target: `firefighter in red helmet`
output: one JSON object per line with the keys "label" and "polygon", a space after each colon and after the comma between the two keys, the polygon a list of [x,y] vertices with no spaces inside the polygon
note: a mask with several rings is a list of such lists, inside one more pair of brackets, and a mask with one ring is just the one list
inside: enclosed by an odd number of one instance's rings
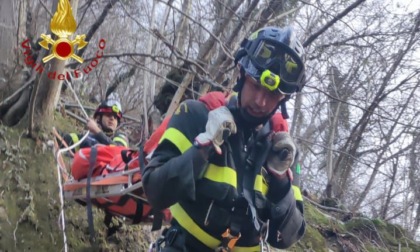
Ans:
{"label": "firefighter in red helmet", "polygon": [[[106,100],[102,101],[95,111],[93,118],[89,118],[87,122],[87,127],[90,132],[89,136],[78,146],[74,149],[77,151],[81,148],[90,147],[96,144],[113,145],[123,146],[128,147],[129,143],[127,137],[122,133],[116,130],[120,123],[123,116],[121,106],[119,102],[114,100]],[[84,134],[70,133],[62,137],[69,147],[70,146],[77,142],[82,138]]]}

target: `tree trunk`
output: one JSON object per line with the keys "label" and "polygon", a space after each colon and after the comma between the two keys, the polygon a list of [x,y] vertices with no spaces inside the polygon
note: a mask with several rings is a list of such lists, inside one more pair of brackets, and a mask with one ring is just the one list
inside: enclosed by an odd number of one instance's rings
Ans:
{"label": "tree trunk", "polygon": [[[253,0],[249,6],[244,13],[241,19],[241,22],[237,22],[233,29],[229,32],[229,36],[224,46],[230,50],[234,48],[233,46],[236,39],[242,37],[240,32],[243,27],[244,23],[248,22],[251,14],[256,7],[260,0]],[[220,70],[227,69],[232,64],[233,60],[227,57],[224,51],[219,50],[218,55],[216,59],[210,68],[209,73],[210,71],[210,76],[214,79],[216,83],[220,83],[223,81],[222,78],[225,73]],[[228,16],[233,16],[232,12],[236,12],[240,5],[244,1],[240,1],[233,4],[231,8],[229,8],[229,12],[224,15]],[[200,93],[203,94],[207,93],[209,91],[211,84],[206,83],[201,86]]]}
{"label": "tree trunk", "polygon": [[[413,143],[411,149],[409,153],[409,177],[408,175],[409,180],[409,184],[412,189],[413,187],[414,196],[414,202],[420,202],[420,174],[419,155],[418,155],[420,143],[420,135],[418,134],[415,136],[413,136]],[[420,204],[417,204],[417,208],[415,211],[416,217],[412,228],[410,233],[412,237],[415,237],[420,225]]]}
{"label": "tree trunk", "polygon": [[[53,115],[59,99],[63,80],[60,76],[66,76],[65,66],[67,61],[54,58],[45,65],[39,81],[36,85],[31,97],[31,103],[29,117],[29,135],[32,135],[32,129],[38,130],[41,129],[49,129],[52,123],[54,117]],[[73,11],[73,17],[77,17],[77,9],[79,0],[71,0],[71,7]],[[54,14],[60,1],[60,0],[54,2],[52,9]]]}
{"label": "tree trunk", "polygon": [[[367,128],[372,119],[372,114],[380,107],[381,103],[391,92],[385,92],[393,76],[402,62],[404,58],[410,51],[416,41],[415,39],[416,31],[420,25],[420,19],[416,20],[406,46],[395,55],[395,59],[394,61],[387,71],[370,105],[363,113],[358,123],[353,128],[346,142],[341,149],[341,153],[337,159],[334,166],[334,176],[338,177],[338,182],[336,190],[336,196],[340,199],[344,196],[344,192],[348,185],[348,180],[352,171],[355,161],[354,157],[355,157],[360,146]],[[365,190],[371,188],[368,184]]]}
{"label": "tree trunk", "polygon": [[27,1],[2,1],[0,4],[0,56],[2,60],[0,64],[0,100],[2,101],[0,107],[0,120],[5,125],[11,126],[17,124],[24,114],[25,114],[31,90],[30,85],[22,91],[22,86],[28,78],[27,72],[20,62],[19,58],[20,48],[20,44],[23,40],[26,30]]}
{"label": "tree trunk", "polygon": [[[379,218],[384,219],[387,217],[389,209],[393,195],[393,190],[395,186],[396,179],[398,167],[398,162],[394,162],[392,172],[391,183],[387,192],[385,199],[385,201],[381,210]],[[352,211],[354,212],[359,208],[355,209]]]}
{"label": "tree trunk", "polygon": [[[150,98],[151,93],[150,90],[150,86],[154,86],[155,81],[155,77],[151,77],[151,75],[148,71],[144,71],[143,76],[143,103],[142,101],[143,107],[143,118],[144,122],[143,127],[143,131],[145,138],[149,138],[149,129],[147,121],[148,115],[148,102]],[[153,4],[151,12],[152,13],[149,27],[152,29],[154,28],[155,24],[156,1],[153,0]],[[147,46],[146,52],[149,54],[152,54],[154,40],[154,36],[149,36]],[[151,66],[152,64],[152,70],[156,70],[153,67],[151,59],[147,56],[145,59],[145,66]]]}
{"label": "tree trunk", "polygon": [[10,49],[16,47],[14,39],[15,37],[16,29],[14,17],[15,11],[14,5],[19,3],[15,1],[1,1],[0,4],[0,43],[1,47],[0,48],[0,56],[2,60],[2,64],[6,66],[13,65],[16,56],[14,52],[15,51]]}
{"label": "tree trunk", "polygon": [[336,100],[341,100],[340,93],[340,89],[342,89],[344,85],[345,78],[341,76],[339,70],[335,67],[330,67],[331,74],[329,88],[330,97],[329,104],[329,125],[327,129],[326,143],[327,147],[326,163],[327,179],[327,186],[325,192],[327,198],[331,198],[334,196],[332,192],[335,184],[335,179],[333,175],[334,156],[333,152],[335,139],[336,139],[336,132],[338,128],[338,122],[340,119],[341,109],[342,103]]}
{"label": "tree trunk", "polygon": [[179,105],[183,95],[184,95],[185,91],[190,84],[193,78],[193,74],[189,72],[185,75],[183,80],[181,84],[179,86],[174,96],[173,97],[172,101],[166,113],[165,118],[172,116],[172,115],[176,109]]}
{"label": "tree trunk", "polygon": [[[398,129],[399,123],[405,114],[404,111],[408,110],[408,108],[412,102],[415,98],[415,91],[403,102],[405,103],[401,105],[402,111],[395,120],[392,125],[387,132],[382,138],[385,143],[383,149],[378,151],[378,158],[373,167],[372,173],[363,191],[359,195],[358,199],[353,207],[353,212],[360,208],[361,205],[367,196],[380,170],[381,165],[387,161],[392,162],[390,158],[384,159],[385,156],[386,158],[386,154],[389,150],[390,144],[396,140],[392,137]],[[392,174],[391,182],[391,189],[395,182],[395,178],[396,174]],[[400,149],[399,152],[403,152],[403,149]],[[394,170],[396,169],[393,163]],[[417,84],[419,88],[420,84]],[[385,215],[384,216],[385,219]]]}

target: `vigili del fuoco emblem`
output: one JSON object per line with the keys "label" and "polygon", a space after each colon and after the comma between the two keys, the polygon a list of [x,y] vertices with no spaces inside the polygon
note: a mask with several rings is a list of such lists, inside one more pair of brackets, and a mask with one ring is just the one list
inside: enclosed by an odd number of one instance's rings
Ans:
{"label": "vigili del fuoco emblem", "polygon": [[42,61],[45,63],[54,58],[62,60],[66,60],[70,58],[74,59],[80,63],[83,63],[83,58],[75,54],[74,48],[77,44],[77,51],[83,48],[89,43],[85,41],[86,35],[77,35],[74,40],[69,40],[68,37],[72,35],[76,30],[77,26],[76,21],[73,15],[71,6],[69,0],[60,0],[58,4],[57,9],[50,23],[50,28],[52,32],[59,37],[57,40],[52,39],[50,35],[41,34],[42,41],[38,43],[45,49],[48,50],[51,48],[48,46],[52,45],[52,53],[43,58]]}

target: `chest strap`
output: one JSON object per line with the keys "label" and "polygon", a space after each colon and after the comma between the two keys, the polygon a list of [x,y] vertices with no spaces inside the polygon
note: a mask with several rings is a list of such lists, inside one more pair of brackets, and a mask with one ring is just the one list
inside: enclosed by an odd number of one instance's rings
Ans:
{"label": "chest strap", "polygon": [[237,236],[231,234],[231,230],[228,228],[222,235],[222,240],[221,245],[214,251],[219,252],[231,252],[235,246],[237,241],[238,241],[241,236],[240,232]]}
{"label": "chest strap", "polygon": [[221,245],[214,251],[219,252],[228,252],[232,251],[240,237],[241,237],[241,225],[243,221],[247,218],[247,214],[249,205],[248,201],[243,197],[241,197],[235,200],[233,209],[231,215],[230,227],[226,229],[226,231],[222,235]]}
{"label": "chest strap", "polygon": [[[236,243],[241,236],[241,225],[247,217],[248,210],[250,210],[254,226],[257,231],[260,231],[261,227],[255,205],[255,199],[254,184],[256,176],[260,173],[262,167],[271,148],[271,143],[268,139],[268,137],[271,132],[269,124],[268,122],[258,133],[250,142],[251,142],[249,157],[246,161],[246,163],[243,175],[243,183],[242,192],[239,192],[242,196],[235,201],[231,217],[230,227],[222,234],[222,241],[216,251],[221,252],[231,252],[235,246]],[[232,149],[229,142],[226,141],[228,153],[229,154],[234,166],[234,160],[232,156]]]}

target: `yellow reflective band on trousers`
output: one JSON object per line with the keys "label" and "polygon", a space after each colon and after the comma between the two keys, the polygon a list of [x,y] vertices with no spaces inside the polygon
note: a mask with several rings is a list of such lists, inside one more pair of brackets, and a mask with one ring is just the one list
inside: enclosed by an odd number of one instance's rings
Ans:
{"label": "yellow reflective band on trousers", "polygon": [[262,175],[257,175],[254,184],[254,190],[257,191],[261,192],[264,195],[266,195],[268,190],[268,186],[267,185],[264,181],[264,179]]}
{"label": "yellow reflective band on trousers", "polygon": [[[73,144],[77,143],[79,140],[79,138],[77,134],[75,133],[71,133],[69,134],[73,142]],[[81,145],[79,145],[75,147],[75,151],[77,151],[81,148],[79,146]]]}
{"label": "yellow reflective band on trousers", "polygon": [[122,144],[123,144],[124,147],[128,147],[128,145],[125,139],[121,137],[117,136],[113,138],[113,142],[118,142]]}
{"label": "yellow reflective band on trousers", "polygon": [[301,193],[300,188],[295,185],[292,185],[292,187],[295,199],[298,201],[303,201],[303,198]]}
{"label": "yellow reflective band on trousers", "polygon": [[233,169],[229,167],[225,166],[224,167],[215,165],[216,164],[209,164],[209,165],[206,170],[203,177],[216,182],[229,184],[230,185],[235,188],[237,187],[237,182],[236,177],[237,179],[236,171]]}
{"label": "yellow reflective band on trousers", "polygon": [[[182,207],[178,202],[170,207],[171,214],[182,227],[191,235],[204,244],[208,247],[214,249],[220,245],[221,241],[201,229]],[[234,247],[233,252],[260,252],[260,245],[250,247],[237,247],[239,246]]]}
{"label": "yellow reflective band on trousers", "polygon": [[174,144],[178,149],[182,154],[192,146],[192,144],[189,140],[182,132],[177,129],[173,128],[168,128],[164,133],[159,142],[159,145],[163,140],[167,140]]}

